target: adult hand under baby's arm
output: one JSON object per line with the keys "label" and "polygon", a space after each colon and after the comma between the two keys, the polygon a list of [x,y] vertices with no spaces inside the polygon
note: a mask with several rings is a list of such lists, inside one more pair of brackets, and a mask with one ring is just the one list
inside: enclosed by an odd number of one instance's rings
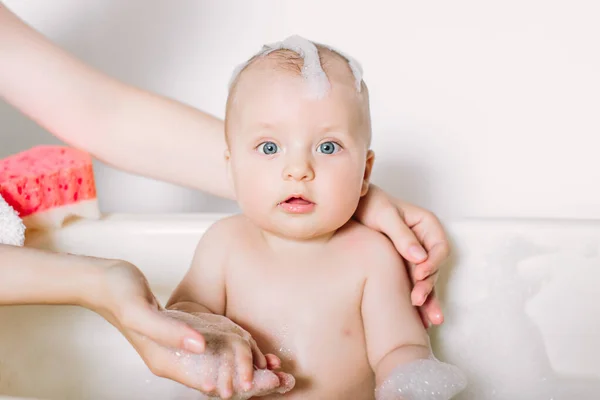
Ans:
{"label": "adult hand under baby's arm", "polygon": [[241,400],[256,396],[261,396],[273,393],[285,393],[293,388],[295,381],[291,375],[281,372],[275,372],[270,369],[277,369],[281,361],[273,355],[267,355],[269,369],[258,370],[254,371],[255,360],[259,356],[264,358],[257,345],[249,333],[226,317],[206,312],[196,312],[190,313],[174,310],[166,310],[165,314],[174,319],[184,322],[202,334],[206,343],[206,350],[201,354],[196,354],[177,352],[173,353],[176,368],[186,371],[190,379],[189,386],[196,387],[209,396],[219,396],[219,398]]}
{"label": "adult hand under baby's arm", "polygon": [[202,352],[204,348],[202,336],[184,323],[171,320],[161,313],[162,308],[152,292],[146,278],[138,268],[129,262],[117,260],[106,260],[111,261],[110,265],[103,268],[96,289],[90,291],[83,306],[99,314],[118,329],[135,345],[136,337],[144,337],[155,342],[159,345],[195,352]]}
{"label": "adult hand under baby's arm", "polygon": [[435,294],[434,288],[438,275],[439,269],[450,253],[449,243],[440,222],[434,214],[426,210],[394,198],[388,195],[381,189],[371,184],[367,195],[362,198],[355,216],[362,223],[372,229],[382,232],[390,238],[397,250],[409,264],[408,272],[414,285],[411,298],[413,305],[418,306],[424,325],[428,326],[430,322],[436,325],[443,323],[443,314],[438,300]]}
{"label": "adult hand under baby's arm", "polygon": [[364,287],[361,311],[363,318],[368,358],[376,377],[376,400],[447,400],[463,389],[465,384],[465,378],[461,371],[454,366],[437,361],[433,355],[428,336],[410,299],[410,282],[406,271],[402,266],[402,261],[389,242],[384,240],[384,243],[369,243],[371,250],[369,272]]}
{"label": "adult hand under baby's arm", "polygon": [[[205,384],[211,376],[201,373],[214,367],[216,362],[228,361],[233,353],[226,351],[219,353],[217,359],[211,353],[216,345],[227,343],[224,337],[235,342],[236,356],[244,358],[250,362],[238,363],[225,363],[223,368],[214,369],[221,376],[217,390],[227,385],[227,367],[241,365],[241,369],[236,370],[239,376],[250,373],[252,385],[250,390],[235,398],[240,400],[259,395],[290,390],[293,385],[293,378],[287,374],[270,371],[279,368],[280,360],[272,355],[263,356],[254,342],[247,333],[224,317],[208,314],[204,319],[204,329],[198,329],[201,321],[184,317],[191,314],[163,310],[152,293],[145,277],[135,266],[127,262],[115,260],[113,264],[102,269],[97,290],[91,291],[82,305],[98,313],[117,328],[133,346],[151,371],[157,376],[169,379],[209,394],[217,391],[206,390]],[[257,359],[263,361],[258,363],[269,370],[253,371],[252,362]],[[247,345],[238,339],[234,340],[236,336],[246,341]],[[220,317],[224,320],[216,323],[215,319]],[[200,364],[192,362],[200,360],[206,361]],[[218,334],[217,326],[223,335]]]}

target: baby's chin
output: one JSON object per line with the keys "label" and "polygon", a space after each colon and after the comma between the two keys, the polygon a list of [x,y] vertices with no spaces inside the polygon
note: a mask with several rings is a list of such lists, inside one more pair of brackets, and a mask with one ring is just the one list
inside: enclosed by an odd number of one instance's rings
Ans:
{"label": "baby's chin", "polygon": [[319,241],[326,241],[331,238],[336,231],[347,223],[350,217],[339,221],[325,219],[318,215],[307,215],[303,216],[285,215],[278,215],[277,217],[269,220],[254,221],[257,226],[265,232],[283,239],[302,242]]}

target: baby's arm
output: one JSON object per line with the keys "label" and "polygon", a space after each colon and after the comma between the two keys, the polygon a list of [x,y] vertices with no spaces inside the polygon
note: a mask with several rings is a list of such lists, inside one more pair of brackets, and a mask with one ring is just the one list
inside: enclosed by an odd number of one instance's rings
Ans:
{"label": "baby's arm", "polygon": [[227,221],[219,221],[213,225],[205,232],[197,246],[189,269],[182,280],[172,294],[166,305],[168,309],[178,310],[190,313],[208,313],[220,315],[224,315],[226,302],[225,281],[227,246],[228,241],[226,236],[227,228]]}
{"label": "baby's arm", "polygon": [[[233,218],[225,218],[212,225],[205,233],[198,244],[189,269],[184,277],[172,294],[166,305],[166,309],[182,311],[191,314],[213,314],[224,317],[226,310],[226,275],[227,255],[231,250],[228,245],[231,241],[232,231],[236,229]],[[256,366],[260,368],[267,368],[267,362],[266,358],[258,349],[253,339],[243,329],[232,323],[229,327],[247,336],[251,343]],[[248,371],[251,379],[252,370]],[[207,317],[214,320],[219,318]]]}
{"label": "baby's arm", "polygon": [[365,260],[365,265],[368,265],[369,271],[363,294],[362,311],[369,360],[376,377],[376,400],[447,400],[463,389],[465,384],[464,376],[456,367],[437,361],[432,354],[427,333],[423,327],[417,309],[412,306],[410,296],[411,290],[408,276],[401,259],[388,240],[382,238],[366,245],[372,246],[371,259]]}
{"label": "baby's arm", "polygon": [[[231,250],[228,245],[231,241],[231,233],[235,226],[229,217],[213,225],[203,236],[197,247],[189,270],[172,295],[167,304],[167,315],[185,322],[203,335],[205,343],[204,354],[187,358],[187,362],[199,372],[199,379],[203,380],[201,385],[206,393],[218,394],[225,398],[237,394],[236,399],[287,391],[293,387],[293,377],[282,372],[274,373],[264,368],[278,368],[280,360],[273,355],[264,356],[249,333],[224,316],[226,309],[226,283],[227,255]],[[257,366],[261,371],[253,371],[253,365]]]}

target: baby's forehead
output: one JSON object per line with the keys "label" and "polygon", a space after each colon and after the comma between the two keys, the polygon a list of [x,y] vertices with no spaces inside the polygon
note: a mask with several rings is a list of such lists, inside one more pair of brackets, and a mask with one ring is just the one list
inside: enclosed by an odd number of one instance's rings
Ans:
{"label": "baby's forehead", "polygon": [[267,125],[272,131],[294,132],[296,127],[301,131],[307,127],[306,133],[317,134],[321,131],[319,127],[329,127],[362,135],[370,136],[369,122],[370,120],[366,89],[361,93],[356,93],[352,79],[344,75],[342,82],[331,76],[331,89],[324,98],[316,99],[306,95],[306,86],[302,77],[292,71],[279,69],[274,70],[269,67],[269,62],[247,71],[247,75],[240,80],[235,99],[229,111],[229,116],[226,120],[226,126],[235,127],[234,131],[243,132],[257,132]]}
{"label": "baby's forehead", "polygon": [[[368,110],[366,94],[366,89],[361,93],[356,92],[352,75],[345,70],[342,62],[334,61],[340,65],[334,67],[332,63],[328,72],[330,86],[327,93],[319,98],[315,98],[305,80],[297,71],[293,64],[282,64],[280,60],[264,59],[251,66],[241,75],[231,102],[231,110],[239,117],[243,116],[245,120],[253,120],[257,118],[262,118],[263,113],[273,114],[274,119],[281,114],[281,110],[300,112],[301,111],[319,110],[315,113],[321,116],[330,115],[341,116],[363,114],[363,110]],[[317,117],[309,112],[308,116],[311,120]]]}

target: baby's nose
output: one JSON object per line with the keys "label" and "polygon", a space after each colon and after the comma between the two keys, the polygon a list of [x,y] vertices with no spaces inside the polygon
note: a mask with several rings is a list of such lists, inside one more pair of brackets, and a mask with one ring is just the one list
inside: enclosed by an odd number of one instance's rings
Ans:
{"label": "baby's nose", "polygon": [[283,178],[286,180],[309,181],[314,179],[314,171],[312,167],[309,162],[305,161],[297,161],[287,165],[283,172]]}

